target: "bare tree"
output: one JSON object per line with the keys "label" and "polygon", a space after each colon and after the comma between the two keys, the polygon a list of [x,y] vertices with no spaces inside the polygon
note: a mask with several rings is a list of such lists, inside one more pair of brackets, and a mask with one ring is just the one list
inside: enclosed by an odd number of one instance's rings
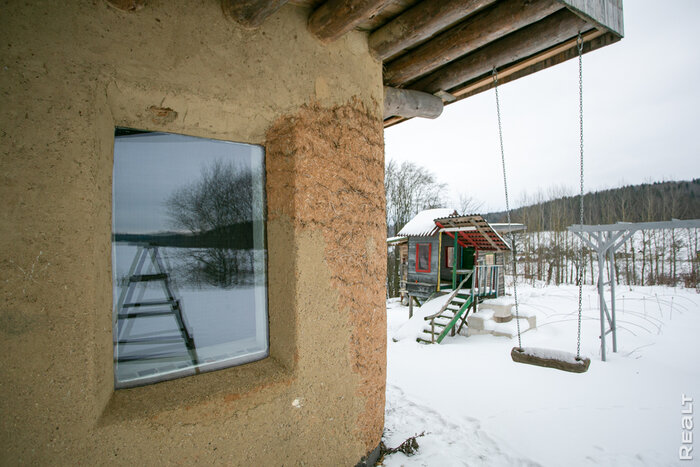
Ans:
{"label": "bare tree", "polygon": [[411,162],[406,161],[399,164],[392,160],[387,165],[385,171],[385,188],[387,211],[387,225],[390,235],[394,235],[414,216],[421,210],[440,207],[445,197],[446,184],[439,183],[432,172]]}
{"label": "bare tree", "polygon": [[[386,218],[388,236],[396,235],[405,224],[421,210],[439,207],[445,198],[446,185],[439,183],[432,172],[411,162],[404,162],[400,164],[392,160],[386,165],[385,172]],[[399,292],[399,285],[400,261],[395,247],[390,247],[387,256],[387,293],[389,297],[396,297]]]}
{"label": "bare tree", "polygon": [[[187,278],[190,283],[200,284],[204,283],[224,287],[230,287],[241,282],[245,272],[252,272],[252,249],[253,191],[252,174],[249,168],[234,163],[217,160],[212,165],[202,168],[200,178],[191,184],[180,187],[172,193],[165,203],[172,227],[181,230],[187,230],[195,238],[197,247],[184,249],[179,256],[187,266]],[[246,264],[250,266],[250,270],[242,271]]]}
{"label": "bare tree", "polygon": [[478,213],[482,208],[484,203],[478,200],[474,197],[464,192],[460,192],[458,196],[458,203],[457,208],[459,213],[463,215]]}

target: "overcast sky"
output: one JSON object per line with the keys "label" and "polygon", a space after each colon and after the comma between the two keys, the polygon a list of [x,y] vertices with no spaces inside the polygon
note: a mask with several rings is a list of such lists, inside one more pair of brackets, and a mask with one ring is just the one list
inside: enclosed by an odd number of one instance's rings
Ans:
{"label": "overcast sky", "polygon": [[252,145],[164,133],[149,133],[115,137],[113,191],[113,232],[118,233],[149,233],[166,231],[173,229],[165,207],[166,200],[177,190],[196,182],[201,176],[203,167],[211,166],[216,160],[234,161],[242,167],[253,167],[258,171],[262,170],[263,152],[261,147]]}
{"label": "overcast sky", "polygon": [[[649,0],[625,0],[624,5],[625,37],[620,41],[583,56],[584,79],[585,191],[593,191],[622,185],[664,180],[687,180],[700,177],[700,49],[697,32],[700,21],[700,1],[692,0],[661,2]],[[578,62],[574,59],[503,85],[499,90],[511,207],[520,205],[526,193],[531,196],[539,191],[546,193],[554,187],[566,187],[571,195],[578,192],[579,167],[578,98]],[[440,181],[448,184],[453,200],[461,191],[484,203],[481,212],[505,209],[494,92],[490,90],[446,107],[442,116],[434,120],[414,119],[387,129],[385,133],[386,159],[409,160],[430,169]]]}

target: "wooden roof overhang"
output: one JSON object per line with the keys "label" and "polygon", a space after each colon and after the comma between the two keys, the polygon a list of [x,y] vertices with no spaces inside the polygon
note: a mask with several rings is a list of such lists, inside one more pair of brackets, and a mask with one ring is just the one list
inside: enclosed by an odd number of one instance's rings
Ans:
{"label": "wooden roof overhang", "polygon": [[408,237],[401,236],[401,237],[398,236],[394,237],[387,238],[386,242],[388,246],[392,246],[404,244],[408,242]]}
{"label": "wooden roof overhang", "polygon": [[[493,86],[492,70],[497,70],[499,84],[503,84],[577,56],[577,35],[582,33],[584,54],[620,40],[624,35],[622,0],[222,0],[223,12],[246,27],[256,27],[285,3],[309,8],[308,29],[322,41],[331,42],[353,29],[367,31],[369,51],[383,63],[385,91],[385,128],[415,116],[436,118],[444,106],[489,89]],[[126,0],[107,0],[113,3]]]}
{"label": "wooden roof overhang", "polygon": [[510,247],[505,241],[491,226],[481,215],[469,215],[467,216],[450,216],[445,218],[435,219],[435,223],[439,227],[439,231],[445,233],[454,238],[457,234],[458,241],[464,246],[473,247],[479,251],[489,251],[496,252],[509,251]]}

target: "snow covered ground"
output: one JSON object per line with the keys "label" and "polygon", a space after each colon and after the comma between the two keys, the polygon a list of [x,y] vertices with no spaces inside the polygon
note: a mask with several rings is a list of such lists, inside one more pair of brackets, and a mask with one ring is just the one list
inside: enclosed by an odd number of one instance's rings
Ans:
{"label": "snow covered ground", "polygon": [[[694,448],[692,462],[678,460],[682,437],[683,395],[695,399],[694,426],[700,423],[700,295],[693,290],[658,287],[617,287],[618,353],[612,353],[609,335],[607,362],[600,361],[597,290],[589,286],[584,289],[581,353],[591,358],[590,371],[578,374],[514,363],[509,354],[518,339],[485,335],[447,337],[441,345],[422,345],[415,342],[416,325],[408,322],[408,309],[393,299],[387,302],[388,328],[388,363],[385,444],[394,448],[410,436],[426,433],[417,439],[420,449],[411,458],[399,453],[385,457],[385,466],[511,466],[515,465],[576,466],[600,465],[635,466],[700,465],[700,447]],[[541,287],[518,286],[521,311],[536,314],[538,328],[522,335],[523,345],[576,352],[577,288],[573,286]]]}

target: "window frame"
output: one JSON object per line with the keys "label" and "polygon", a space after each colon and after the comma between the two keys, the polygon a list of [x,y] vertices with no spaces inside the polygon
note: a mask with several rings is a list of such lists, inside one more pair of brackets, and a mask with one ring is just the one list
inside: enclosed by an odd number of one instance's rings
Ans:
{"label": "window frame", "polygon": [[[430,273],[432,264],[432,243],[416,243],[416,256],[415,271],[421,273]],[[419,269],[420,247],[422,246],[420,245],[427,246],[428,252],[428,269]]]}
{"label": "window frame", "polygon": [[[115,324],[115,314],[120,312],[116,309],[118,302],[113,302],[112,348],[115,356],[112,366],[114,381],[113,389],[117,390],[157,384],[181,379],[188,376],[238,367],[267,359],[271,355],[270,336],[270,321],[267,237],[266,213],[267,207],[265,156],[265,148],[257,144],[195,136],[179,133],[133,129],[129,127],[116,126],[114,130],[113,153],[112,186],[113,194],[117,180],[115,170],[117,141],[120,136],[142,135],[167,136],[220,144],[233,144],[238,147],[245,146],[261,149],[259,173],[262,178],[256,179],[253,184],[259,183],[260,187],[251,189],[256,192],[261,210],[254,210],[252,223],[254,241],[263,247],[252,247],[251,250],[261,250],[261,270],[257,266],[253,267],[254,283],[260,280],[264,288],[263,292],[255,291],[252,296],[255,303],[253,320],[255,324],[253,339],[262,346],[259,350],[241,355],[231,355],[227,358],[214,360],[204,357],[198,358],[186,367],[178,367],[173,370],[164,371],[157,369],[150,374],[137,378],[120,378],[118,371],[117,353],[126,351],[119,337],[114,337],[119,328]],[[118,211],[114,194],[112,198],[112,245],[111,260],[113,273],[112,278],[112,287],[121,288],[115,283],[118,257],[115,248],[116,243],[131,245],[124,240],[114,241],[118,233],[115,229],[115,213]],[[187,316],[182,313],[180,303],[183,294],[181,290],[175,293],[167,292],[174,297],[167,300],[175,303],[169,314],[187,321]],[[192,355],[185,335],[192,341],[193,326],[189,323],[185,323],[186,332],[181,333],[188,354]],[[214,345],[229,346],[241,340],[231,336],[228,340]],[[214,346],[213,345],[192,347],[196,353]],[[159,245],[154,249],[179,248],[179,246]],[[208,249],[213,247],[198,246],[189,248]],[[142,343],[141,345],[157,345],[154,338],[152,343]],[[154,266],[158,255],[157,252],[152,260]],[[141,362],[146,359],[131,359],[131,361]],[[166,270],[172,267],[166,263]],[[155,351],[149,348],[146,353]],[[153,248],[144,245],[144,249]],[[257,218],[254,213],[261,213]],[[130,317],[132,321],[138,317]],[[170,278],[161,280],[167,282]],[[176,317],[176,328],[178,322]]]}

